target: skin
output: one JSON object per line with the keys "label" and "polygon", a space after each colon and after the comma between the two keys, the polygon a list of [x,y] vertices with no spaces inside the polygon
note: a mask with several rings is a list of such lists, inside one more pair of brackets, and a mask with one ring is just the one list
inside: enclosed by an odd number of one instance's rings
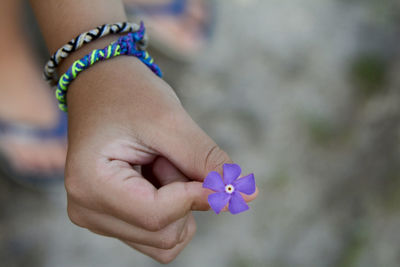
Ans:
{"label": "skin", "polygon": [[[197,227],[191,211],[208,211],[207,195],[212,191],[202,188],[202,181],[211,170],[222,171],[222,164],[232,162],[229,156],[215,144],[213,140],[202,131],[186,112],[171,87],[151,72],[143,63],[132,57],[121,57],[99,63],[87,70],[71,84],[67,99],[69,110],[69,137],[65,183],[68,200],[68,213],[71,221],[98,234],[117,238],[133,248],[163,263],[171,262],[193,238]],[[79,33],[101,24],[126,20],[121,1],[101,0],[94,1],[64,0],[54,1],[46,0],[31,1],[50,51],[52,52]],[[59,73],[64,72],[71,63],[96,48],[102,48],[118,37],[112,36],[91,43],[70,56],[60,68]],[[256,198],[257,192],[251,196],[244,197],[247,202]]]}
{"label": "skin", "polygon": [[[53,129],[58,121],[58,115],[53,95],[41,77],[41,66],[37,64],[35,54],[25,33],[24,25],[21,25],[22,6],[20,0],[1,0],[0,5],[0,24],[5,26],[0,28],[0,35],[3,36],[0,45],[1,52],[0,57],[0,120],[5,122],[21,124],[46,129]],[[6,157],[8,162],[17,173],[24,174],[34,172],[49,176],[60,171],[64,168],[66,151],[66,139],[62,138],[30,139],[23,138],[19,135],[10,134],[6,135],[2,134],[0,139],[0,152]]]}

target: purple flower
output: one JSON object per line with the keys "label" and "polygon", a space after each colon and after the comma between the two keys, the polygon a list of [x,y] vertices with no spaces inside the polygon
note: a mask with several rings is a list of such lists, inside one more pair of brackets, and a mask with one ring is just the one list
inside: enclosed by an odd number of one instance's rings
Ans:
{"label": "purple flower", "polygon": [[203,183],[203,187],[217,192],[208,196],[208,202],[217,215],[226,205],[229,201],[229,211],[233,214],[237,214],[250,209],[239,192],[249,195],[253,194],[256,189],[254,176],[253,173],[242,178],[238,179],[241,173],[241,169],[239,165],[235,164],[223,164],[223,180],[218,172],[213,171],[208,174]]}

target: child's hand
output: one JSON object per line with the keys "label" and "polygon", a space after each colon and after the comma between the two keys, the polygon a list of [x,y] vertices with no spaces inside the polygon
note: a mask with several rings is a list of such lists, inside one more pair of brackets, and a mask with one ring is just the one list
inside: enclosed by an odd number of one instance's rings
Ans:
{"label": "child's hand", "polygon": [[[207,196],[210,191],[202,188],[202,181],[211,170],[222,171],[222,164],[231,162],[230,158],[197,126],[183,108],[173,90],[164,82],[156,76],[142,63],[131,57],[120,57],[96,65],[85,72],[72,83],[68,96],[69,118],[69,146],[66,171],[66,186],[68,194],[68,214],[73,222],[96,233],[118,238],[136,249],[163,263],[173,260],[194,235],[196,227],[191,210],[208,210]],[[247,202],[254,199],[257,193],[247,198]],[[161,186],[158,190],[153,184]]]}
{"label": "child's hand", "polygon": [[[195,233],[195,224],[191,210],[208,210],[207,195],[213,192],[202,188],[201,182],[211,170],[221,170],[224,163],[231,162],[230,158],[196,125],[184,110],[175,94],[168,85],[151,72],[147,67],[136,58],[124,56],[105,61],[93,66],[80,75],[70,86],[67,98],[69,114],[69,144],[65,180],[68,198],[68,214],[73,222],[94,232],[120,239],[131,246],[161,262],[168,262],[174,259],[190,240]],[[122,0],[102,0],[90,1],[70,0],[44,1],[30,1],[42,30],[49,49],[52,53],[78,34],[102,24],[126,20]],[[71,64],[94,49],[104,47],[119,37],[111,35],[86,45],[68,57],[58,68],[58,73],[64,73]],[[249,201],[255,198],[256,193],[244,199]],[[159,189],[152,184],[158,184]]]}

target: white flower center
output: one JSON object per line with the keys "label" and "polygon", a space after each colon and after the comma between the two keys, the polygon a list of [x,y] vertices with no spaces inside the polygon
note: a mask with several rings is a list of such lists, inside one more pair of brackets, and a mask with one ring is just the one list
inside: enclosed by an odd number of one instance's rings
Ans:
{"label": "white flower center", "polygon": [[234,192],[235,188],[234,189],[233,185],[229,184],[225,186],[225,190],[227,193],[232,194]]}

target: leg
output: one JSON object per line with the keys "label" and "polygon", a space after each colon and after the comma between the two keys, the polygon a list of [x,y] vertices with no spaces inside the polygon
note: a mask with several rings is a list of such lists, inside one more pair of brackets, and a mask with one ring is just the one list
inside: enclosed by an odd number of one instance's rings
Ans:
{"label": "leg", "polygon": [[[11,123],[25,124],[37,127],[50,128],[57,123],[58,115],[50,89],[41,78],[40,67],[36,62],[33,53],[24,35],[24,30],[21,25],[20,17],[21,7],[21,2],[18,0],[2,0],[0,3],[0,23],[4,26],[0,28],[0,34],[2,37],[2,42],[0,42],[0,48],[2,52],[0,56],[0,120]],[[42,140],[35,142],[31,142],[21,141],[19,137],[7,136],[1,136],[0,130],[0,149],[15,167],[24,172],[29,171],[41,172],[42,171],[48,172],[53,170],[63,168],[65,155],[65,141],[56,140]]]}

